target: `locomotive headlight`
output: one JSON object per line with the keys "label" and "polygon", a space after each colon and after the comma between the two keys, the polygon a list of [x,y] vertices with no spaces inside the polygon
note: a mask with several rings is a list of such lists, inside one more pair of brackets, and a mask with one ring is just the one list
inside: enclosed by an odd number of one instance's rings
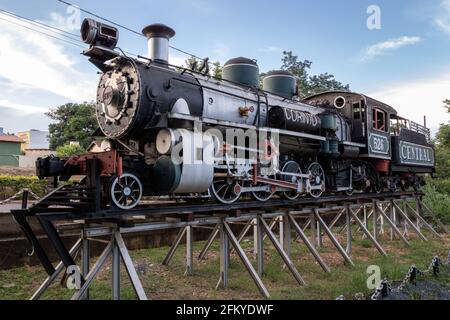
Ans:
{"label": "locomotive headlight", "polygon": [[156,147],[158,152],[163,155],[170,154],[172,149],[176,143],[175,138],[174,132],[170,129],[161,129],[158,133],[156,139]]}
{"label": "locomotive headlight", "polygon": [[85,19],[82,24],[80,29],[82,41],[92,46],[101,46],[106,47],[110,49],[114,49],[118,41],[119,33],[117,28],[113,27],[91,19]]}

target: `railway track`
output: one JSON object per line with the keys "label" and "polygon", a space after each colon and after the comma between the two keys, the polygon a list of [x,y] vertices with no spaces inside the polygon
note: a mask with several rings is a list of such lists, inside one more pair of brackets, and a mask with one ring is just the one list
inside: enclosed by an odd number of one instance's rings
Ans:
{"label": "railway track", "polygon": [[413,197],[422,196],[422,193],[412,192],[385,193],[355,194],[351,196],[345,195],[331,195],[318,198],[304,197],[293,200],[283,199],[274,199],[266,202],[254,201],[242,201],[231,204],[223,204],[210,201],[202,203],[182,203],[163,201],[153,201],[149,204],[143,204],[131,210],[123,210],[110,208],[104,209],[95,206],[95,190],[91,189],[73,186],[64,186],[57,189],[27,209],[12,210],[13,215],[38,216],[51,220],[92,219],[111,219],[132,216],[146,216],[153,217],[171,215],[208,214],[223,214],[234,215],[253,210],[272,210],[278,208],[290,208],[295,209],[307,207],[320,207],[344,203],[372,202],[374,200],[380,200],[399,199],[403,197]]}

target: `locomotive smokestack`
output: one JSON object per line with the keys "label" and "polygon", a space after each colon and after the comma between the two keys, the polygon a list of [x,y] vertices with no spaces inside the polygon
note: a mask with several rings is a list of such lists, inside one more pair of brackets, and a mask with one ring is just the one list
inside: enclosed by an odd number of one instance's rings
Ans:
{"label": "locomotive smokestack", "polygon": [[143,28],[142,32],[148,39],[148,58],[152,59],[152,60],[161,62],[168,63],[169,53],[169,39],[175,35],[175,31],[171,28],[165,25],[161,24],[153,24]]}

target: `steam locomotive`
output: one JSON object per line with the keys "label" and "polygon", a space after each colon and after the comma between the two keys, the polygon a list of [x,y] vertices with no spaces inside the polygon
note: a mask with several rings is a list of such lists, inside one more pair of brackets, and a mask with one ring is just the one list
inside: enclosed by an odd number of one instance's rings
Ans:
{"label": "steam locomotive", "polygon": [[261,89],[259,68],[256,61],[242,57],[231,59],[225,63],[221,80],[210,76],[207,60],[198,71],[172,66],[169,62],[169,41],[176,33],[170,27],[160,24],[149,25],[142,30],[148,41],[148,57],[130,57],[116,47],[118,40],[117,28],[86,18],[81,27],[81,39],[91,47],[83,53],[101,72],[97,93],[96,115],[99,127],[93,136],[101,138],[87,154],[63,159],[52,157],[37,160],[37,173],[40,178],[52,177],[67,181],[72,175],[86,175],[84,183],[90,186],[101,184],[103,205],[128,210],[138,205],[143,196],[170,196],[187,200],[211,198],[225,204],[231,204],[246,196],[263,202],[277,196],[293,200],[303,196],[321,197],[325,193],[375,192],[417,189],[424,183],[423,174],[433,174],[435,163],[433,146],[429,142],[430,132],[426,127],[400,117],[394,108],[364,95],[350,92],[325,92],[302,100],[297,96],[296,78],[288,71],[272,71],[263,76]]}

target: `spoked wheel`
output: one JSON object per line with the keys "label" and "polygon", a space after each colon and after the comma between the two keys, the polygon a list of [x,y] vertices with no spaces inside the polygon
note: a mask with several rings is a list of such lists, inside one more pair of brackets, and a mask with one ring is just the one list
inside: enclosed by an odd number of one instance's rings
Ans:
{"label": "spoked wheel", "polygon": [[214,199],[224,204],[231,204],[235,202],[240,198],[241,194],[241,189],[240,185],[236,181],[231,178],[215,178],[210,188],[210,193]]}
{"label": "spoked wheel", "polygon": [[[274,192],[270,191],[252,191],[251,193],[251,197],[256,200],[262,202],[266,202],[271,199],[274,194]],[[258,184],[257,187],[266,186],[266,184]],[[270,185],[269,188],[270,190]]]}
{"label": "spoked wheel", "polygon": [[369,187],[368,185],[365,189],[365,192],[368,193],[373,192],[379,194],[383,191],[383,187],[379,175],[372,169],[368,175],[367,179],[369,182]]}
{"label": "spoked wheel", "polygon": [[416,176],[415,175],[414,180],[413,185],[412,185],[414,192],[420,192],[422,189],[422,183],[421,179]]}
{"label": "spoked wheel", "polygon": [[400,182],[400,188],[402,192],[404,192],[408,190],[409,188],[410,187],[408,182],[402,179]]}
{"label": "spoked wheel", "polygon": [[[325,175],[324,171],[322,167],[319,163],[316,162],[311,164],[308,168],[308,172],[312,173],[311,174],[311,176],[310,183],[311,187],[320,186],[325,180]],[[315,198],[319,198],[323,193],[323,191],[318,189],[310,191],[310,195]]]}
{"label": "spoked wheel", "polygon": [[[299,164],[295,161],[287,161],[283,166],[282,168],[282,172],[286,173],[297,174],[302,174],[302,172]],[[297,199],[300,195],[297,191],[294,190],[292,191],[283,192],[283,197],[284,197],[289,200],[293,200]],[[297,183],[300,178],[294,176],[286,175],[281,175],[281,178],[283,181],[297,184]]]}
{"label": "spoked wheel", "polygon": [[110,191],[111,195],[111,199],[115,206],[121,209],[125,210],[129,210],[135,207],[140,201],[142,197],[143,193],[143,188],[141,183],[139,179],[134,175],[130,173],[126,173],[116,178],[112,181]]}
{"label": "spoked wheel", "polygon": [[377,175],[375,179],[375,182],[372,189],[374,193],[380,194],[384,192],[385,190],[386,182],[381,178]]}
{"label": "spoked wheel", "polygon": [[345,191],[345,194],[348,196],[352,196],[354,193],[354,189],[349,189]]}
{"label": "spoked wheel", "polygon": [[370,192],[378,194],[381,194],[384,190],[384,188],[382,182],[378,180],[378,181],[376,180],[372,182],[371,181],[372,185],[368,188],[367,189],[368,194]]}
{"label": "spoked wheel", "polygon": [[414,183],[413,188],[414,192],[421,192],[422,188],[421,184],[419,183]]}
{"label": "spoked wheel", "polygon": [[399,185],[400,183],[394,179],[389,181],[388,182],[388,188],[391,193],[396,193],[399,189]]}
{"label": "spoked wheel", "polygon": [[381,184],[378,184],[374,186],[373,189],[375,193],[380,194],[383,192],[384,188]]}

